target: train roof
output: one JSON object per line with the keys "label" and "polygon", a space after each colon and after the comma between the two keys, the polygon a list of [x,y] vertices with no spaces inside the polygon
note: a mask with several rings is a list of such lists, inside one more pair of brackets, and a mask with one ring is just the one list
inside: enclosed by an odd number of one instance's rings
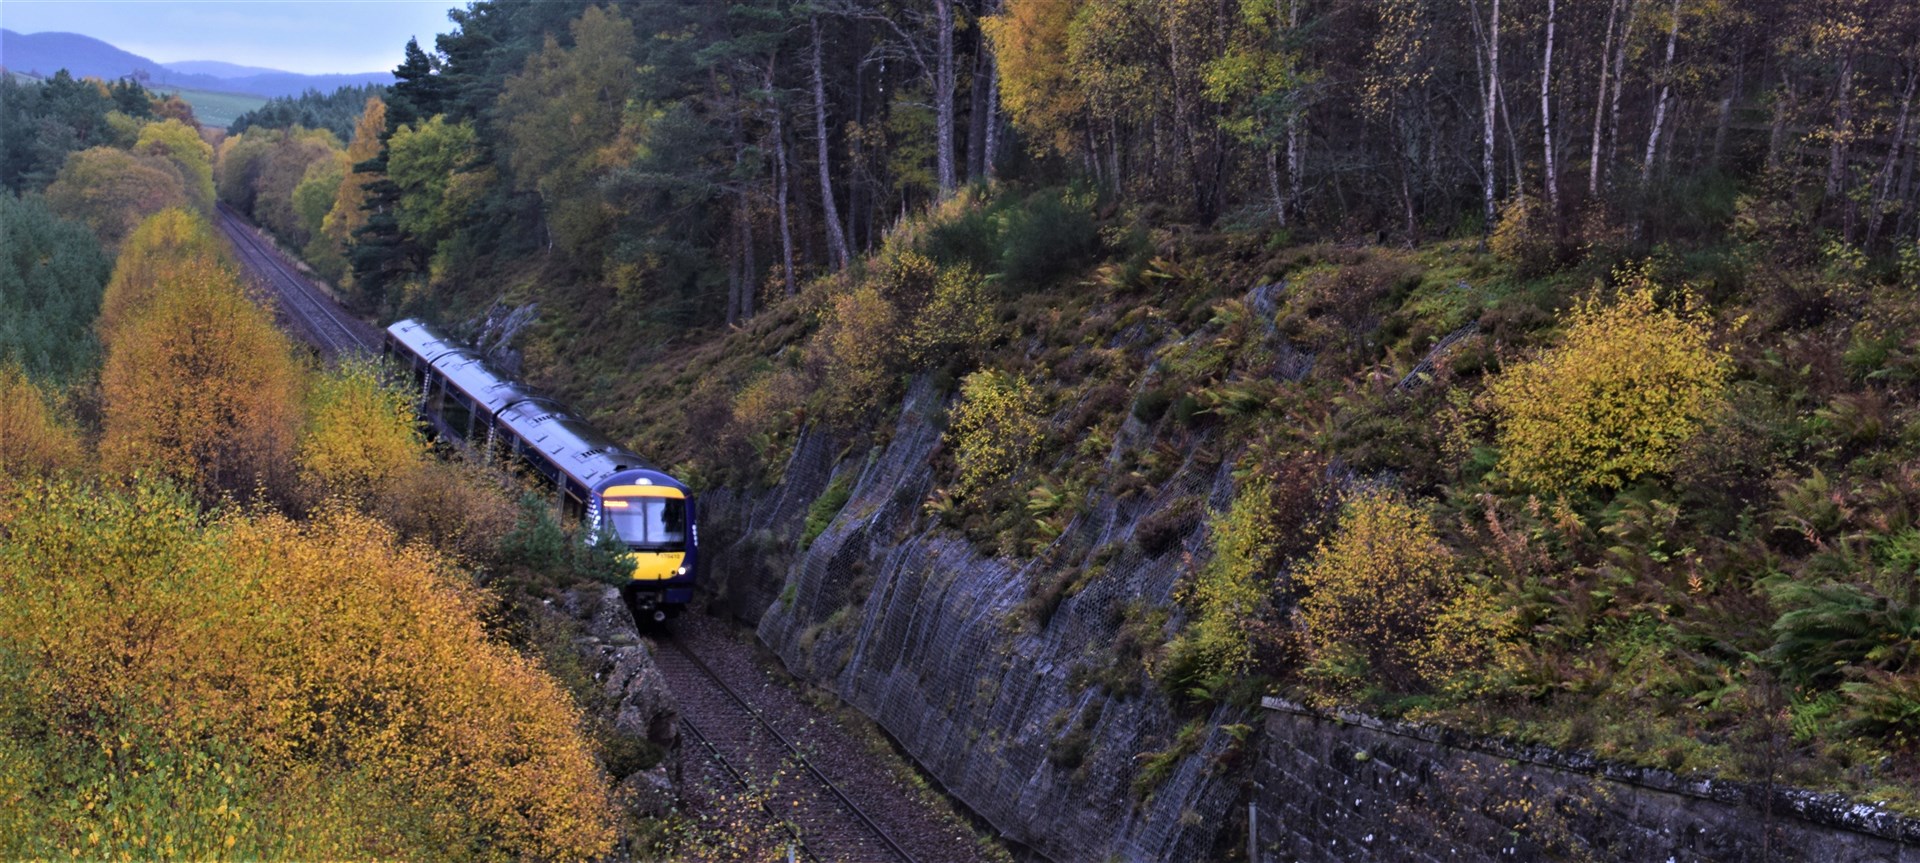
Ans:
{"label": "train roof", "polygon": [[565,412],[557,403],[549,399],[536,397],[513,404],[497,414],[501,422],[575,478],[591,488],[616,473],[633,468],[653,468],[643,458],[612,441],[582,421]]}
{"label": "train roof", "polygon": [[489,413],[577,480],[592,488],[617,472],[638,468],[659,472],[657,468],[567,412],[562,405],[491,369],[481,356],[432,325],[416,319],[404,319],[388,327],[389,334],[403,346],[427,360],[437,373],[475,399]]}
{"label": "train roof", "polygon": [[440,329],[417,319],[403,319],[394,323],[387,328],[388,335],[397,342],[430,362],[449,351],[463,349],[463,345]]}
{"label": "train roof", "polygon": [[426,359],[437,372],[483,406],[490,413],[497,413],[508,405],[536,396],[531,390],[492,369],[481,356],[431,325],[414,319],[405,319],[388,327],[389,334],[405,347]]}

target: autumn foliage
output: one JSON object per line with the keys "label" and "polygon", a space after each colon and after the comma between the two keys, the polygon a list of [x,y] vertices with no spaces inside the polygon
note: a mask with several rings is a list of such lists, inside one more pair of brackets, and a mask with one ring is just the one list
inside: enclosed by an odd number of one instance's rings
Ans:
{"label": "autumn foliage", "polygon": [[[177,261],[152,260],[150,275],[118,286],[128,295],[148,295],[146,302],[128,301],[134,309],[105,336],[107,355],[101,379],[102,419],[101,462],[110,469],[125,472],[145,470],[175,478],[209,497],[225,492],[244,495],[284,483],[298,425],[301,376],[288,340],[247,296],[232,268],[216,261],[188,258]],[[177,235],[157,229],[150,237],[157,242]],[[194,233],[192,226],[179,226],[187,237]]]}
{"label": "autumn foliage", "polygon": [[1308,562],[1294,573],[1303,595],[1297,610],[1310,660],[1322,675],[1347,684],[1373,677],[1406,686],[1416,680],[1414,654],[1432,632],[1433,622],[1458,591],[1460,582],[1453,555],[1436,537],[1429,516],[1392,491],[1364,491],[1347,502],[1335,533],[1319,545]]}
{"label": "autumn foliage", "polygon": [[79,437],[54,409],[47,394],[25,375],[19,366],[0,359],[0,490],[12,480],[78,466],[81,454]]}
{"label": "autumn foliage", "polygon": [[1614,302],[1604,304],[1594,296],[1581,301],[1568,316],[1562,344],[1504,373],[1489,389],[1500,422],[1501,468],[1521,483],[1549,492],[1618,487],[1643,475],[1668,471],[1680,446],[1697,433],[1720,405],[1730,361],[1712,345],[1708,322],[1697,312],[1664,308],[1656,301],[1656,287],[1641,271],[1629,270]]}
{"label": "autumn foliage", "polygon": [[187,496],[144,482],[126,492],[66,484],[33,484],[0,501],[7,523],[0,550],[0,661],[0,778],[0,857],[183,857],[197,859],[428,857],[451,859],[586,859],[604,852],[611,838],[606,786],[579,733],[570,701],[533,663],[487,637],[479,621],[479,599],[426,547],[398,545],[386,526],[346,510],[329,510],[303,526],[274,515],[203,515]]}
{"label": "autumn foliage", "polygon": [[107,248],[114,249],[148,216],[168,208],[186,205],[190,201],[184,180],[178,168],[165,157],[131,153],[111,147],[98,147],[71,154],[46,192],[47,202],[58,215],[85,222]]}

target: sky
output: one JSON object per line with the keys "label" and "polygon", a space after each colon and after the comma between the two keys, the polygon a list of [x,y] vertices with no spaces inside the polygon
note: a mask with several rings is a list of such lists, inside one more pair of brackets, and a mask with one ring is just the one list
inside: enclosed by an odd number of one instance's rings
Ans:
{"label": "sky", "polygon": [[446,12],[467,4],[450,0],[5,0],[0,3],[0,27],[23,33],[57,31],[83,34],[159,62],[214,60],[308,74],[389,71],[401,62],[406,41],[414,36],[430,51],[434,35],[453,29]]}

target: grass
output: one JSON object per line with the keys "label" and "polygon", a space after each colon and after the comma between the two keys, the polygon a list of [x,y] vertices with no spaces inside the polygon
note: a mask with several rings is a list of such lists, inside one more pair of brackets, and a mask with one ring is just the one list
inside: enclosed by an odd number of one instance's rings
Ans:
{"label": "grass", "polygon": [[155,90],[159,93],[177,95],[192,107],[196,118],[204,125],[226,128],[241,115],[264,106],[268,100],[260,96],[189,89]]}

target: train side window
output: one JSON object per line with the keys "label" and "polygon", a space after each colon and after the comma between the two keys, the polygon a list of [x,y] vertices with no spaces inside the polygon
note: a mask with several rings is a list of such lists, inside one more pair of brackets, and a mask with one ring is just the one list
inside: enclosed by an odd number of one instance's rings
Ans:
{"label": "train side window", "polygon": [[521,454],[521,460],[531,470],[551,482],[557,481],[560,475],[557,467],[535,449],[531,447],[526,447]]}
{"label": "train side window", "polygon": [[454,436],[464,440],[470,436],[473,413],[470,402],[465,395],[456,389],[449,386],[441,414],[444,422]]}

